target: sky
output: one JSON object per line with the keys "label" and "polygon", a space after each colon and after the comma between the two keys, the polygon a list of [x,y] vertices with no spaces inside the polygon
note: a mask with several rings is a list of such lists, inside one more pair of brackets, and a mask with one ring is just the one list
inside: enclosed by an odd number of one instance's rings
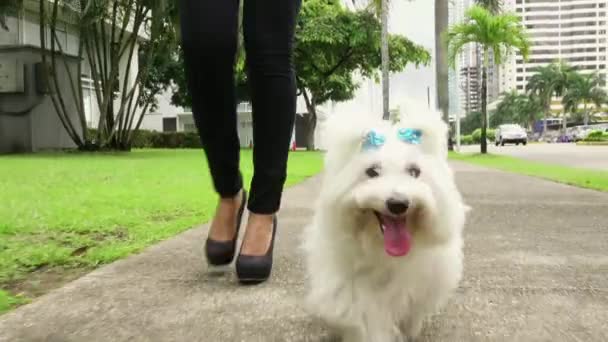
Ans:
{"label": "sky", "polygon": [[[403,35],[416,43],[425,47],[434,58],[434,0],[416,0],[412,1],[400,0],[392,0],[389,16],[389,32]],[[430,88],[431,106],[435,109],[435,69],[433,60],[429,66],[417,69],[412,66],[407,67],[403,72],[391,74],[390,83],[390,108],[394,108],[405,102],[427,103],[427,88]],[[334,105],[326,109],[331,113],[347,111],[355,114],[382,115],[382,99],[381,84],[368,80],[364,80],[354,99]]]}

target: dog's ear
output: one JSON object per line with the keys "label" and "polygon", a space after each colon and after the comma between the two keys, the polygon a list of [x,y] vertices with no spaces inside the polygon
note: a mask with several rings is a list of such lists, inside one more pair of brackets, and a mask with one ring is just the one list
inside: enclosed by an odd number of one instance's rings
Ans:
{"label": "dog's ear", "polygon": [[366,133],[368,133],[373,124],[372,118],[363,115],[348,113],[342,113],[329,116],[325,123],[323,134],[323,140],[326,145],[325,170],[337,171],[347,164],[356,154],[360,153],[362,143]]}

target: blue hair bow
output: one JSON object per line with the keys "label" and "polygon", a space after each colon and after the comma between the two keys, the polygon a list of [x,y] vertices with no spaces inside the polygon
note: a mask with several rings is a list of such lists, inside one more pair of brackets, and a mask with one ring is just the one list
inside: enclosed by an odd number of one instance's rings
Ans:
{"label": "blue hair bow", "polygon": [[422,131],[418,129],[404,128],[400,128],[398,131],[398,137],[401,141],[412,144],[417,145],[421,143]]}
{"label": "blue hair bow", "polygon": [[385,143],[386,139],[384,135],[373,130],[371,130],[365,135],[364,140],[362,145],[362,149],[365,150],[376,149],[380,147]]}
{"label": "blue hair bow", "polygon": [[[384,134],[377,132],[373,130],[369,130],[364,137],[362,145],[362,150],[370,150],[377,149],[384,145],[386,141],[386,138]],[[422,131],[418,129],[404,128],[400,128],[397,133],[398,139],[406,143],[417,145],[421,143]]]}

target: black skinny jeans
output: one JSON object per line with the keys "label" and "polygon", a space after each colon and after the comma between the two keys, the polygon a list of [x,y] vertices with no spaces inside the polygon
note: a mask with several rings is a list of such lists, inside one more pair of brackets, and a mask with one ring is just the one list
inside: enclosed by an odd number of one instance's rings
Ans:
{"label": "black skinny jeans", "polygon": [[[252,213],[271,214],[278,211],[285,180],[289,148],[295,117],[296,95],[295,75],[292,60],[293,41],[296,17],[300,6],[300,0],[244,0],[243,24],[249,83],[253,111],[254,175],[251,186],[248,208]],[[182,39],[188,84],[193,101],[192,108],[194,118],[208,162],[215,189],[222,198],[235,196],[244,185],[239,168],[239,148],[234,77],[234,69],[238,24],[238,0],[180,0]]]}

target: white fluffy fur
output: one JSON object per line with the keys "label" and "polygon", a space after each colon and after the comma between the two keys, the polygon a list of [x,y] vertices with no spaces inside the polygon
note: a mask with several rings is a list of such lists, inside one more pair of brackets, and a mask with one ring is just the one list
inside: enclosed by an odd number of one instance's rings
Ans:
{"label": "white fluffy fur", "polygon": [[[349,116],[335,116],[329,119],[326,140],[328,144],[324,180],[312,224],[305,230],[304,247],[306,252],[310,291],[307,299],[309,309],[343,334],[344,341],[386,342],[399,341],[418,336],[425,318],[441,308],[459,283],[463,269],[462,232],[468,207],[464,204],[455,184],[453,174],[447,162],[446,136],[447,128],[436,113],[410,108],[396,128],[380,120]],[[383,237],[374,211],[385,212],[385,200],[392,196],[406,197],[412,203],[407,213],[408,224],[413,232],[412,247],[409,253],[402,257],[388,257],[383,246]],[[370,127],[387,134],[387,143],[377,151],[361,151],[362,136]],[[396,138],[397,127],[419,128],[423,131],[422,145],[407,145]],[[369,178],[364,171],[372,164],[380,164],[382,168],[379,177]],[[417,179],[406,172],[407,165],[416,164],[422,171]]]}

